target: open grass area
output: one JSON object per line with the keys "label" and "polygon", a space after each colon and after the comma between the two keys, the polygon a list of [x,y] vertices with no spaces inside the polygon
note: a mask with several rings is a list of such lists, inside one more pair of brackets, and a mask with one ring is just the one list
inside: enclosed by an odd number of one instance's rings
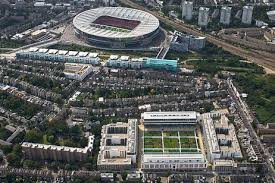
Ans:
{"label": "open grass area", "polygon": [[164,130],[163,132],[157,131],[145,131],[144,134],[144,153],[167,153],[165,154],[174,153],[199,153],[201,148],[197,147],[197,142],[196,144],[197,139],[195,136],[196,131],[174,131]]}
{"label": "open grass area", "polygon": [[163,150],[161,149],[145,149],[144,152],[147,153],[163,153]]}
{"label": "open grass area", "polygon": [[178,138],[164,138],[164,148],[179,148],[179,142]]}
{"label": "open grass area", "polygon": [[162,148],[162,139],[160,138],[144,138],[144,148]]}
{"label": "open grass area", "polygon": [[195,132],[193,131],[181,131],[180,134],[181,137],[186,136],[195,136]]}
{"label": "open grass area", "polygon": [[194,138],[182,138],[180,139],[181,143],[181,148],[197,148],[196,141],[196,139]]}
{"label": "open grass area", "polygon": [[176,131],[171,131],[167,132],[163,132],[163,136],[165,137],[174,136],[178,136],[178,132]]}
{"label": "open grass area", "polygon": [[145,131],[144,134],[145,137],[158,136],[162,136],[162,133],[158,131],[152,131],[148,132],[150,131]]}

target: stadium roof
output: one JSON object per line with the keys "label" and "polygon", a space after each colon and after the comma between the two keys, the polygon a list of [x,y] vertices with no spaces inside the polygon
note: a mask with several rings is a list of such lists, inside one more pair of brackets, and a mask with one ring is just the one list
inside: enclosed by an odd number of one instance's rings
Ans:
{"label": "stadium roof", "polygon": [[[73,23],[75,28],[87,34],[100,37],[111,38],[132,38],[142,36],[150,33],[158,29],[159,25],[159,20],[154,16],[146,12],[139,10],[130,8],[120,7],[102,7],[94,9],[88,10],[79,14],[74,18]],[[104,25],[101,26],[95,23],[98,18],[103,16],[112,17],[127,20],[139,21],[140,23],[131,30],[124,30],[123,28],[113,27],[108,26]]]}

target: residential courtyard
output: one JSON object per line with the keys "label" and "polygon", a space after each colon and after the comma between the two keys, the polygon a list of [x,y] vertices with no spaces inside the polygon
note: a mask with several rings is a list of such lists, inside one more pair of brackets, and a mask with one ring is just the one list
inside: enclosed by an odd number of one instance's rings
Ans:
{"label": "residential courtyard", "polygon": [[186,153],[184,154],[191,153],[200,153],[201,151],[200,146],[199,148],[198,138],[195,130],[181,131],[176,131],[166,130],[154,131],[146,130],[145,132],[144,130],[143,141],[143,147],[144,153]]}

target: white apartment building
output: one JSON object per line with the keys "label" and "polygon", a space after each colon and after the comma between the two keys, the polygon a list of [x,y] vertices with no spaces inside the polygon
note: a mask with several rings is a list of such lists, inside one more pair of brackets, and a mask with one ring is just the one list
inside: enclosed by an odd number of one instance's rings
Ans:
{"label": "white apartment building", "polygon": [[21,50],[17,52],[16,53],[16,58],[20,60],[22,59],[25,60],[38,60],[56,62],[64,62],[77,63],[81,63],[97,65],[99,64],[100,60],[97,53],[83,52],[70,51],[53,49],[49,49],[32,47],[26,50]]}
{"label": "white apartment building", "polygon": [[253,6],[244,6],[243,8],[242,19],[242,23],[245,24],[250,25],[252,22],[253,10]]}
{"label": "white apartment building", "polygon": [[199,9],[198,24],[198,25],[202,27],[206,27],[208,25],[209,19],[209,15],[210,9],[205,7],[200,7]]}
{"label": "white apartment building", "polygon": [[142,155],[142,160],[141,168],[144,170],[193,170],[197,170],[206,169],[207,167],[207,161],[204,156],[200,153],[180,154],[175,154],[171,153],[167,154],[155,154],[151,153],[151,154],[146,153]]}
{"label": "white apartment building", "polygon": [[231,11],[232,7],[224,6],[221,8],[220,23],[225,25],[229,25],[231,20]]}
{"label": "white apartment building", "polygon": [[182,2],[182,19],[191,20],[193,16],[193,2],[189,1],[185,1],[185,0]]}
{"label": "white apartment building", "polygon": [[137,142],[137,123],[138,123],[137,119],[129,119],[127,124],[121,122],[105,125],[102,127],[100,147],[97,163],[98,168],[102,171],[107,170],[105,171],[116,170],[125,170],[130,169],[136,164]]}
{"label": "white apartment building", "polygon": [[92,71],[92,66],[87,64],[83,64],[69,63],[65,63],[65,68],[63,72],[64,72],[65,77],[72,79],[78,80],[81,81],[87,77]]}
{"label": "white apartment building", "polygon": [[35,143],[23,142],[21,146],[22,146],[22,150],[25,157],[25,158],[29,159],[38,160],[44,160],[65,161],[69,162],[80,161],[85,161],[89,154],[91,154],[93,147],[94,139],[94,135],[92,135],[88,137],[88,144],[86,147],[82,148],[69,147],[65,146],[48,145]]}
{"label": "white apartment building", "polygon": [[142,58],[136,58],[130,59],[129,56],[121,56],[120,59],[118,55],[111,55],[109,59],[107,60],[106,65],[109,67],[120,67],[124,68],[141,69],[143,67],[144,63],[144,59]]}
{"label": "white apartment building", "polygon": [[233,124],[229,124],[229,120],[224,114],[220,115],[221,114],[215,114],[215,112],[210,112],[212,113],[206,113],[201,115],[201,120],[203,128],[203,133],[207,151],[208,151],[207,156],[208,160],[211,162],[216,159],[231,158],[241,158],[243,157],[241,151],[235,131],[235,128]]}
{"label": "white apartment building", "polygon": [[198,113],[197,113],[194,111],[181,111],[179,112],[145,112],[141,114],[141,121],[142,121],[144,125],[194,125],[197,123]]}

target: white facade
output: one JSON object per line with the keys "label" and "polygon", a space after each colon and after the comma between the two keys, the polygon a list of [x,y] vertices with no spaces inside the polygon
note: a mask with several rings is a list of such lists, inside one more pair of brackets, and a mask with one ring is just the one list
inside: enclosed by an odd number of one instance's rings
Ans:
{"label": "white facade", "polygon": [[92,135],[88,137],[88,144],[87,146],[83,148],[79,148],[63,146],[50,145],[33,143],[25,142],[22,143],[22,150],[26,158],[36,160],[47,160],[75,162],[76,161],[85,161],[89,154],[93,153],[92,152],[94,141],[94,135]]}
{"label": "white facade", "polygon": [[39,60],[55,62],[63,62],[78,63],[82,63],[98,65],[100,61],[100,58],[99,58],[97,53],[82,52],[70,51],[63,50],[49,49],[41,49],[33,47],[30,48],[26,50],[16,52],[16,58],[18,59],[35,60]]}
{"label": "white facade", "polygon": [[141,114],[141,120],[143,121],[144,125],[193,125],[197,123],[197,113],[193,111],[183,111],[179,112],[145,112]]}
{"label": "white facade", "polygon": [[224,6],[221,8],[220,23],[225,25],[229,25],[231,20],[231,10],[232,8],[230,7]]}
{"label": "white facade", "polygon": [[[241,151],[235,131],[235,128],[233,124],[229,124],[228,121],[229,122],[228,118],[223,114],[211,112],[212,113],[206,113],[201,115],[201,118],[203,129],[204,138],[207,151],[208,151],[207,156],[208,160],[211,162],[216,159],[231,158],[241,158],[243,157]],[[211,118],[218,118],[216,117],[220,118],[214,120]]]}
{"label": "white facade", "polygon": [[115,67],[124,68],[141,69],[143,67],[144,63],[145,60],[143,58],[139,58],[135,59],[136,58],[131,59],[127,56],[121,56],[120,58],[116,55],[111,55],[109,59],[107,60],[106,65],[109,67]]}
{"label": "white facade", "polygon": [[192,16],[193,12],[193,2],[189,1],[183,1],[182,4],[182,19],[185,18],[187,20],[191,20],[193,15]]}
{"label": "white facade", "polygon": [[198,25],[202,27],[206,27],[208,25],[209,19],[209,13],[210,9],[205,7],[200,7],[199,9],[198,24]]}
{"label": "white facade", "polygon": [[147,154],[147,153],[142,155],[142,161],[141,168],[144,170],[195,170],[199,170],[207,168],[207,162],[203,155],[201,153],[193,154]]}
{"label": "white facade", "polygon": [[92,67],[91,65],[83,64],[67,63],[65,63],[65,68],[64,73],[65,77],[72,79],[78,80],[81,81],[87,77],[92,71]]}
{"label": "white facade", "polygon": [[252,22],[253,10],[253,6],[244,6],[243,8],[242,19],[242,23],[244,24],[248,24],[249,26]]}
{"label": "white facade", "polygon": [[97,162],[97,165],[100,170],[104,170],[108,171],[113,170],[119,170],[124,169],[122,170],[130,169],[136,164],[137,140],[137,119],[129,119],[127,123],[123,123],[119,122],[114,124],[103,125],[101,134],[102,138],[100,144],[100,149]]}

